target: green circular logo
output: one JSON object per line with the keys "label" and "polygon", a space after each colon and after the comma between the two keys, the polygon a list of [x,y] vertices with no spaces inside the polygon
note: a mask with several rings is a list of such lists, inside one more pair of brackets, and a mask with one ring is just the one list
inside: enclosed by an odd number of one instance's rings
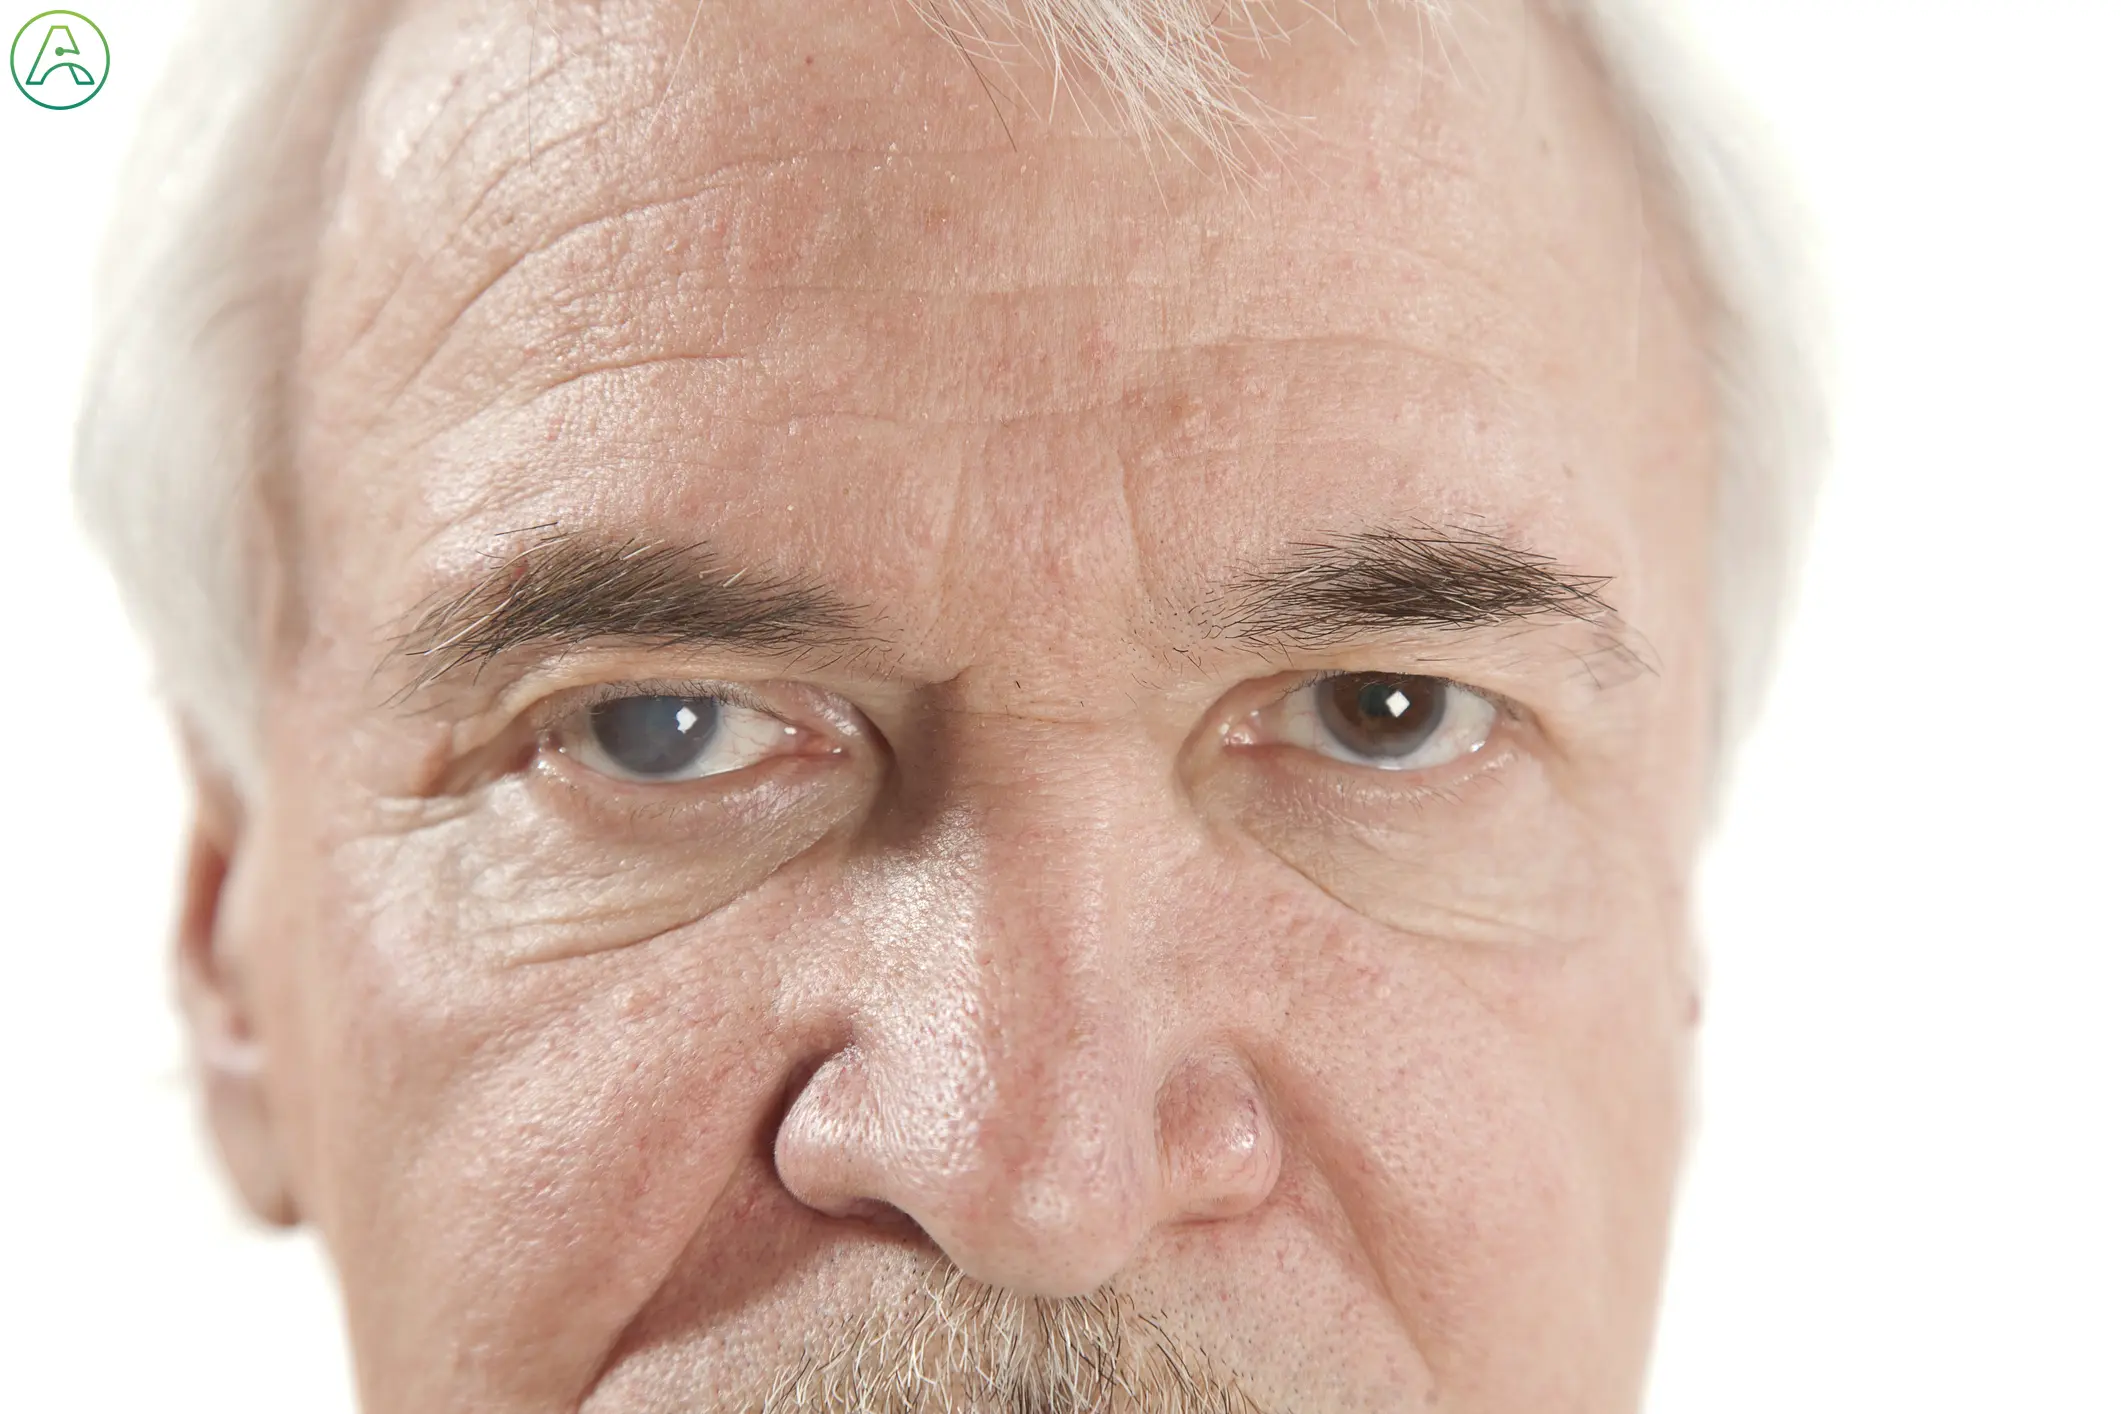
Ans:
{"label": "green circular logo", "polygon": [[100,92],[108,76],[110,60],[108,44],[99,28],[82,14],[67,10],[50,10],[35,16],[17,32],[11,51],[11,70],[16,86],[31,101],[46,109],[63,110],[80,107]]}

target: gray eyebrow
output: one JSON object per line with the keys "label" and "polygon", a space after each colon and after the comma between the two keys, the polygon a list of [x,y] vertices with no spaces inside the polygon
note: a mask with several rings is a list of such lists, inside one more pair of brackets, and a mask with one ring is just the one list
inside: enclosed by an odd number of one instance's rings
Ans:
{"label": "gray eyebrow", "polygon": [[608,638],[632,639],[652,646],[708,645],[785,652],[848,644],[857,636],[857,609],[823,588],[728,566],[705,542],[682,545],[607,539],[540,526],[527,529],[539,538],[495,563],[464,589],[418,610],[414,626],[396,639],[391,657],[420,660],[408,694],[448,677],[476,672],[496,658],[527,645],[568,647]]}
{"label": "gray eyebrow", "polygon": [[1315,649],[1393,629],[1467,630],[1542,619],[1559,618],[1610,624],[1617,639],[1627,628],[1602,593],[1611,578],[1568,571],[1552,558],[1481,531],[1417,527],[1410,530],[1378,529],[1292,546],[1279,562],[1242,578],[1213,602],[1207,618],[1214,636]]}

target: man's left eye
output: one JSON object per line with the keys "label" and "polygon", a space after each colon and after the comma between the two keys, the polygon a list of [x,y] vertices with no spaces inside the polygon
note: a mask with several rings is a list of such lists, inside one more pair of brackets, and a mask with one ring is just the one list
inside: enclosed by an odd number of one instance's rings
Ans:
{"label": "man's left eye", "polygon": [[1255,714],[1242,734],[1251,743],[1296,745],[1351,764],[1393,771],[1419,770],[1444,765],[1480,750],[1486,743],[1499,713],[1492,700],[1457,683],[1433,676],[1374,673],[1335,673],[1307,683]]}
{"label": "man's left eye", "polygon": [[772,715],[715,697],[645,694],[610,698],[574,712],[560,724],[557,733],[559,749],[601,773],[628,781],[665,782],[692,780],[739,770],[789,749],[799,730]]}

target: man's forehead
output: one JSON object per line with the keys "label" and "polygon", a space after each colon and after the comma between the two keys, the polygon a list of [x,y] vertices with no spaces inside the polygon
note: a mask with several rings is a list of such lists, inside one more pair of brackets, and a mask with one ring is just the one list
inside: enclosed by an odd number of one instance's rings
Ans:
{"label": "man's forehead", "polygon": [[[1589,375],[1625,351],[1553,340],[1551,327],[1624,331],[1636,293],[1611,276],[1641,217],[1611,125],[1565,123],[1567,96],[1498,94],[1488,71],[1507,35],[1474,26],[1461,78],[1445,81],[1412,23],[1372,44],[1314,31],[1275,59],[1259,93],[1289,115],[1287,152],[1233,175],[1152,151],[1065,105],[1042,113],[927,29],[900,0],[787,7],[607,2],[599,5],[413,6],[383,50],[364,100],[310,315],[307,362],[315,412],[304,459],[337,484],[408,484],[437,571],[479,555],[499,531],[556,520],[680,539],[714,526],[788,561],[904,560],[968,530],[988,531],[1089,579],[1118,572],[1087,548],[1150,537],[1171,555],[1226,563],[1321,506],[1368,523],[1517,521],[1554,507],[1545,467],[1558,453],[1533,376],[1573,357]],[[790,517],[825,499],[829,523],[866,527],[860,547]],[[374,514],[402,533],[407,511],[394,504]],[[1204,509],[1226,543],[1200,543]],[[348,524],[358,544],[385,530]]]}
{"label": "man's forehead", "polygon": [[[1636,192],[1608,190],[1626,155],[1611,131],[1584,132],[1483,72],[1532,41],[1461,19],[1460,75],[1445,79],[1415,16],[1356,40],[1317,21],[1264,65],[1255,85],[1286,147],[1222,168],[1205,153],[1146,150],[1062,97],[1041,114],[1031,75],[971,59],[922,25],[906,0],[842,0],[786,6],[647,0],[479,5],[442,0],[409,8],[381,52],[355,129],[350,175],[333,224],[309,343],[324,364],[364,351],[446,375],[451,341],[488,377],[513,343],[535,388],[540,351],[557,367],[593,362],[599,336],[637,343],[654,313],[722,316],[719,343],[740,348],[786,328],[807,298],[822,297],[839,329],[859,322],[863,297],[992,305],[1002,319],[1037,318],[1021,341],[1097,353],[1135,319],[1143,339],[1168,344],[1195,332],[1311,336],[1341,324],[1403,335],[1464,361],[1487,357],[1517,303],[1492,287],[1529,252],[1559,263],[1600,234],[1584,215],[1628,215]],[[961,373],[1008,416],[1011,391],[1066,402],[1071,373],[1098,373],[1094,359],[1020,372],[969,349]],[[1602,187],[1612,211],[1575,210]],[[512,336],[542,322],[547,348]]]}

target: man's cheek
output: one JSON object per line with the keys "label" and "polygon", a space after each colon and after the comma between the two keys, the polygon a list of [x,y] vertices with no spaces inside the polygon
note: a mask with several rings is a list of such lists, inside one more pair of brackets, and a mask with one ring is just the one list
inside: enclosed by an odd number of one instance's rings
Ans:
{"label": "man's cheek", "polygon": [[[1320,769],[1300,758],[1255,761],[1200,782],[1202,808],[1253,852],[1256,885],[1281,904],[1248,915],[1274,918],[1282,985],[1273,1033],[1262,1040],[1294,1137],[1346,1214],[1352,1243],[1387,1285],[1444,1386],[1512,1408],[1593,1407],[1607,1381],[1619,1392],[1641,1332],[1616,1325],[1630,1309],[1609,1303],[1613,1290],[1654,1288],[1639,1219],[1655,1204],[1677,1143],[1683,1029],[1683,898],[1640,837],[1557,788],[1536,759],[1500,757],[1447,789]],[[1541,1362],[1503,1358],[1531,1330],[1564,1346],[1615,1352],[1612,1369],[1577,1369],[1556,1385]]]}
{"label": "man's cheek", "polygon": [[370,914],[369,933],[389,944],[404,943],[414,966],[440,955],[473,970],[503,970],[642,945],[711,915],[751,893],[789,863],[848,825],[864,804],[864,783],[850,770],[818,770],[806,763],[785,769],[754,769],[693,787],[602,787],[539,764],[453,800],[381,802],[374,826],[336,848],[333,871],[350,881],[349,902]]}
{"label": "man's cheek", "polygon": [[[1634,1222],[1665,1181],[1640,1156],[1652,1150],[1669,1160],[1675,1117],[1665,1043],[1624,988],[1626,940],[1564,956],[1403,935],[1354,922],[1332,930],[1327,955],[1304,966],[1263,1066],[1274,1078],[1298,1155],[1286,1186],[1330,1194],[1314,1224],[1323,1233],[1345,1222],[1350,1265],[1375,1274],[1439,1384],[1470,1408],[1601,1408],[1607,1381],[1623,1381],[1638,1333],[1611,1294],[1655,1278],[1636,1266],[1642,1247]],[[1524,1357],[1528,1338],[1562,1349],[1612,1351],[1614,1367],[1555,1372],[1550,1363]],[[1610,1050],[1601,1046],[1607,1006],[1619,1013],[1610,1027],[1631,1032]]]}
{"label": "man's cheek", "polygon": [[412,1382],[376,1394],[388,1408],[496,1397],[531,1399],[590,1380],[600,1353],[650,1297],[719,1199],[752,1163],[799,1043],[776,1019],[788,908],[769,884],[776,870],[828,833],[837,817],[823,802],[720,811],[718,840],[698,814],[635,831],[634,858],[518,795],[402,835],[365,837],[336,849],[308,925],[313,944],[299,981],[305,1102],[319,1150],[309,1168],[328,1186],[316,1216],[344,1269],[364,1357]]}
{"label": "man's cheek", "polygon": [[[682,1037],[643,1023],[630,1028],[591,1009],[541,1032],[448,1091],[443,1123],[433,1125],[401,1175],[368,1175],[378,1192],[370,1219],[349,1234],[357,1265],[373,1260],[378,1274],[415,1275],[419,1290],[389,1292],[366,1314],[409,1363],[447,1358],[452,1369],[432,1373],[456,1400],[505,1395],[524,1399],[586,1384],[601,1353],[647,1301],[710,1210],[754,1158],[753,1138],[778,1088],[728,1027],[703,1029]],[[450,1330],[456,1349],[436,1350],[431,1338],[436,1330]]]}

